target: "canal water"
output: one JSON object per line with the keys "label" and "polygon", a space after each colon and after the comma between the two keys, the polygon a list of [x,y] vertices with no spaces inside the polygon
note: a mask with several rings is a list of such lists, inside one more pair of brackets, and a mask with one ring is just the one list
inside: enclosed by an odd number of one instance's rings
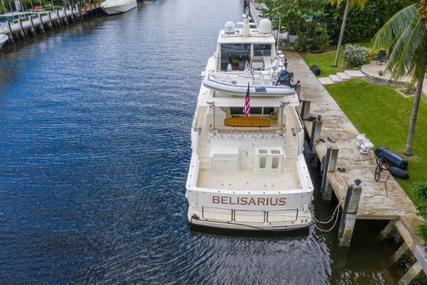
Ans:
{"label": "canal water", "polygon": [[[396,277],[394,271],[387,268],[387,258],[392,253],[389,245],[371,242],[380,225],[361,223],[357,225],[352,247],[347,251],[337,248],[337,232],[323,233],[311,226],[307,231],[277,234],[256,234],[190,229],[186,220],[185,180],[190,157],[190,128],[201,81],[200,74],[214,50],[218,31],[227,20],[241,21],[242,2],[238,0],[158,0],[138,4],[138,8],[126,14],[99,18],[4,48],[0,53],[0,284],[129,283],[164,284],[393,284]],[[323,202],[316,196],[312,209],[319,218],[326,218],[334,208]],[[317,175],[314,169],[313,177],[317,186]]]}

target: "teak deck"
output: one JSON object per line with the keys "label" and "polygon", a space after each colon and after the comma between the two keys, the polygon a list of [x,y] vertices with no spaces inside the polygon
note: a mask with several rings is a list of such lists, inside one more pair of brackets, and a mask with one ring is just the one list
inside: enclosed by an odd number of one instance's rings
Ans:
{"label": "teak deck", "polygon": [[[325,142],[321,141],[316,142],[314,150],[320,160],[325,156],[328,145],[338,147],[338,153],[337,168],[345,168],[345,173],[337,171],[329,174],[329,180],[334,192],[339,200],[345,200],[348,186],[354,183],[354,179],[361,179],[362,194],[356,219],[396,220],[403,216],[416,214],[416,208],[405,192],[393,177],[389,177],[387,184],[387,192],[384,181],[388,175],[387,171],[382,172],[380,182],[375,182],[374,173],[376,166],[375,154],[362,155],[358,152],[356,136],[360,134],[328,92],[311,71],[300,55],[292,49],[288,48],[284,51],[289,64],[289,70],[294,73],[294,81],[300,80],[301,86],[301,100],[310,101],[310,114],[314,116],[322,115],[322,126],[320,136]],[[303,121],[307,132],[311,134],[312,122]],[[334,144],[327,140],[328,136],[336,141]]]}

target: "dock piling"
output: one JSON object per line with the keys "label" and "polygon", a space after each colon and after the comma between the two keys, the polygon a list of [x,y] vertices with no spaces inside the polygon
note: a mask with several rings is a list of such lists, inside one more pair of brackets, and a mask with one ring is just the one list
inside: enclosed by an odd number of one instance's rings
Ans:
{"label": "dock piling", "polygon": [[50,10],[48,13],[49,24],[51,29],[53,29],[53,24]]}
{"label": "dock piling", "polygon": [[43,19],[42,18],[41,14],[38,15],[38,16],[40,23],[40,28],[42,32],[45,32]]}
{"label": "dock piling", "polygon": [[395,221],[393,220],[391,220],[378,235],[376,238],[377,241],[381,241],[387,239],[395,229]]}
{"label": "dock piling", "polygon": [[13,34],[10,22],[8,21],[7,21],[9,32],[9,39],[12,41],[10,42],[14,42]]}
{"label": "dock piling", "polygon": [[418,275],[421,272],[422,268],[418,261],[415,263],[414,263],[404,276],[399,280],[399,284],[402,285],[409,285]]}
{"label": "dock piling", "polygon": [[312,126],[310,140],[310,149],[313,151],[315,151],[315,144],[320,138],[321,130],[323,122],[322,121],[321,117],[319,116],[318,118],[313,121]]}
{"label": "dock piling", "polygon": [[64,6],[63,10],[64,16],[64,21],[67,26],[68,24],[68,19],[66,11],[66,7]]}
{"label": "dock piling", "polygon": [[362,187],[359,185],[361,184],[360,180],[355,180],[356,185],[352,185],[348,186],[348,188],[344,207],[340,223],[338,237],[339,235],[339,245],[343,247],[349,247],[350,245],[356,221],[356,217],[359,206],[359,202],[361,197]]}
{"label": "dock piling", "polygon": [[61,21],[59,13],[59,11],[60,10],[56,9],[57,21],[58,26],[62,25],[61,24]]}
{"label": "dock piling", "polygon": [[310,106],[311,102],[309,101],[303,100],[300,115],[301,115],[301,119],[304,120],[308,119],[310,116]]}
{"label": "dock piling", "polygon": [[392,264],[395,263],[400,260],[401,257],[410,250],[406,242],[403,242],[401,246],[398,249],[392,256],[390,259],[390,263]]}
{"label": "dock piling", "polygon": [[333,146],[329,145],[327,149],[327,150],[323,164],[323,170],[320,190],[322,194],[323,199],[329,201],[332,199],[332,194],[333,190],[332,187],[329,182],[328,176],[331,172],[335,172],[337,164],[338,155],[338,151],[339,151],[337,147],[333,145]]}
{"label": "dock piling", "polygon": [[31,31],[33,34],[37,31],[36,30],[34,26],[34,24],[32,16],[30,14],[29,19],[31,27]]}
{"label": "dock piling", "polygon": [[26,36],[23,26],[22,21],[22,19],[18,19],[18,20],[20,27],[21,34],[24,39]]}

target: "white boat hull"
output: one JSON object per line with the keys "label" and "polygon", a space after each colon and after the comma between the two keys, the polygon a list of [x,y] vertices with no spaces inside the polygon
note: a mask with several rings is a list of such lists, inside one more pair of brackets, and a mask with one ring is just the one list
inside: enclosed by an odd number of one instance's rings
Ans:
{"label": "white boat hull", "polygon": [[288,231],[302,229],[309,227],[313,221],[311,215],[309,211],[299,214],[299,220],[291,222],[282,222],[272,223],[264,222],[266,223],[247,222],[227,221],[211,220],[199,217],[198,219],[194,218],[197,213],[201,215],[202,213],[193,208],[189,208],[188,215],[188,220],[190,224],[200,226],[234,230],[251,231]]}
{"label": "white boat hull", "polygon": [[110,0],[110,2],[109,3],[103,2],[101,5],[102,10],[107,14],[110,15],[118,14],[127,12],[137,7],[137,2],[135,1],[127,1],[127,3],[122,5],[112,5]]}

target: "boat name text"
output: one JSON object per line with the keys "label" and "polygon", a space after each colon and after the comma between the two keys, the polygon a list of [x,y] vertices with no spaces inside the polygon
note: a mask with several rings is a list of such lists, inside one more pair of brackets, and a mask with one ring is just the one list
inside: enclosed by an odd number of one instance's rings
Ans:
{"label": "boat name text", "polygon": [[286,198],[271,197],[267,198],[263,197],[252,198],[246,197],[235,197],[223,196],[213,195],[212,198],[212,203],[214,204],[231,205],[252,206],[250,205],[257,206],[285,206],[287,202]]}

